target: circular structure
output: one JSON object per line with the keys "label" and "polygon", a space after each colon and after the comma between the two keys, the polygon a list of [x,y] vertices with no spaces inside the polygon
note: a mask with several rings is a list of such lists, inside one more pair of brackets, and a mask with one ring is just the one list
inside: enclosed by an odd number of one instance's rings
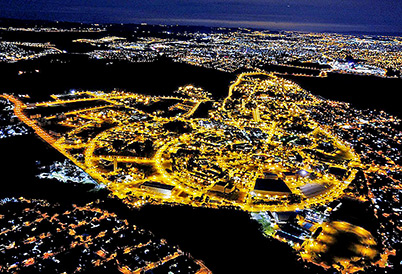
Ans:
{"label": "circular structure", "polygon": [[[152,109],[152,113],[135,111],[147,117],[140,120],[129,122],[131,116],[116,114],[116,110],[108,110],[120,125],[106,129],[93,138],[85,145],[84,158],[84,168],[91,176],[105,184],[118,196],[133,204],[147,201],[185,203],[197,206],[236,206],[248,211],[289,211],[331,201],[341,196],[344,190],[354,177],[359,160],[351,148],[331,133],[327,127],[320,125],[309,116],[309,109],[320,101],[293,83],[265,74],[250,73],[240,75],[237,80],[230,88],[228,97],[221,103],[216,103],[214,109],[209,112],[210,119],[188,118],[185,114],[168,117],[158,116],[158,109]],[[150,99],[136,98],[132,95],[120,95],[119,102],[125,102],[126,97],[139,109],[138,103],[145,101],[147,105]],[[69,138],[74,139],[88,128],[87,124],[74,130]],[[170,107],[164,104],[164,109],[176,108],[177,104]],[[154,102],[158,102],[157,98],[153,97]]]}
{"label": "circular structure", "polygon": [[314,205],[325,204],[342,196],[345,189],[354,178],[360,163],[359,158],[352,148],[333,133],[331,125],[321,124],[314,120],[314,113],[324,101],[315,97],[292,82],[263,73],[242,73],[230,87],[228,96],[222,101],[212,103],[207,118],[193,118],[200,105],[212,100],[206,92],[192,86],[179,89],[180,96],[156,97],[116,91],[105,93],[99,91],[78,93],[67,99],[38,103],[37,107],[50,107],[56,105],[77,105],[90,103],[94,107],[68,111],[34,121],[23,115],[20,109],[27,108],[19,100],[9,97],[16,105],[15,113],[41,137],[99,182],[106,185],[114,195],[135,206],[139,206],[145,203],[177,203],[211,207],[234,206],[247,211],[293,211]]}
{"label": "circular structure", "polygon": [[377,249],[377,244],[371,233],[361,227],[345,222],[332,222],[328,223],[324,223],[320,228],[322,229],[316,239],[304,242],[304,249],[301,254],[304,259],[320,265],[326,268],[333,267],[345,273],[351,273],[364,270],[364,267],[375,261],[379,257],[379,253]]}

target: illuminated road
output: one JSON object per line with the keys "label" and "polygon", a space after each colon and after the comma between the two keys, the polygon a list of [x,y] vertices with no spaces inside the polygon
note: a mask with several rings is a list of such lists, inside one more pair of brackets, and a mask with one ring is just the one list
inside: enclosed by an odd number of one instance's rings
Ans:
{"label": "illuminated road", "polygon": [[[21,121],[34,129],[35,133],[88,173],[92,178],[105,185],[116,195],[123,199],[131,197],[136,201],[147,195],[160,202],[179,203],[210,207],[235,206],[247,211],[291,211],[319,204],[325,204],[343,195],[343,191],[353,179],[360,164],[359,159],[349,146],[331,134],[329,127],[323,127],[310,118],[304,109],[320,102],[316,99],[306,100],[293,99],[294,94],[306,94],[298,86],[271,75],[254,72],[240,74],[235,82],[230,86],[228,95],[210,114],[217,126],[207,127],[202,125],[211,123],[210,119],[189,119],[202,103],[211,99],[197,94],[189,99],[173,96],[153,97],[116,91],[111,93],[93,92],[83,92],[72,95],[85,97],[61,100],[54,96],[55,101],[37,103],[42,108],[61,104],[67,106],[71,103],[94,101],[106,101],[109,105],[91,108],[65,111],[63,118],[54,115],[46,118],[51,123],[57,123],[70,130],[57,139],[40,127],[37,121],[29,119],[22,113],[26,107],[20,100],[8,95],[3,96],[15,104],[14,112]],[[166,118],[139,110],[128,104],[143,105],[169,99],[182,101],[187,112],[177,117]],[[266,173],[276,175],[290,189],[290,193],[258,192],[254,189],[256,180],[263,178]],[[330,166],[346,170],[349,174],[341,180],[326,172],[316,172],[313,167],[320,164],[320,160],[307,151],[312,151],[328,159],[341,159],[340,163],[333,162]],[[192,126],[189,134],[166,130],[164,125],[174,121]],[[106,121],[118,125],[102,131],[95,136],[82,138]],[[313,195],[305,195],[301,188],[322,185],[323,191]],[[149,118],[143,121],[130,122],[131,116],[127,111],[134,111]],[[290,133],[287,128],[298,125],[312,130],[308,133]],[[314,178],[285,175],[298,170],[316,174]],[[146,141],[151,142],[154,152],[147,156],[142,155]],[[334,152],[326,152],[319,147],[322,142],[331,143],[334,148]],[[142,187],[145,182],[160,182],[162,189]],[[298,153],[304,159],[301,164],[287,159]],[[308,145],[295,145],[291,142],[297,139],[308,139]],[[116,140],[125,146],[119,149],[115,148]],[[192,88],[183,88],[181,92],[194,92]],[[299,200],[290,200],[290,194],[297,196]],[[170,186],[175,189],[166,191]]]}

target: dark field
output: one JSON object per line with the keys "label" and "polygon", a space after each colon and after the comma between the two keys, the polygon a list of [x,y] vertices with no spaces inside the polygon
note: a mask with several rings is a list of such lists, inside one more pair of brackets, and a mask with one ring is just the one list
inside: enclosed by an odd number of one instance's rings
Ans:
{"label": "dark field", "polygon": [[370,76],[352,75],[348,74],[328,73],[328,77],[324,78],[320,78],[293,76],[287,76],[283,78],[295,81],[297,83],[303,88],[316,95],[320,95],[327,99],[348,102],[352,104],[352,106],[362,109],[372,109],[383,110],[400,118],[402,118],[402,110],[399,98],[401,93],[402,79],[398,78],[385,78]]}
{"label": "dark field", "polygon": [[[71,89],[84,90],[105,90],[121,89],[132,92],[154,95],[171,95],[178,87],[190,84],[201,87],[210,92],[217,98],[222,98],[227,94],[230,83],[236,76],[232,74],[179,63],[174,63],[165,59],[150,63],[131,63],[123,61],[113,61],[106,65],[107,61],[89,59],[87,55],[75,54],[61,54],[48,56],[35,60],[9,64],[0,63],[0,71],[3,80],[0,84],[1,92],[10,93],[28,93],[39,101],[51,99],[47,95],[62,93]],[[29,73],[18,76],[18,71],[34,71],[39,69],[40,73]]]}

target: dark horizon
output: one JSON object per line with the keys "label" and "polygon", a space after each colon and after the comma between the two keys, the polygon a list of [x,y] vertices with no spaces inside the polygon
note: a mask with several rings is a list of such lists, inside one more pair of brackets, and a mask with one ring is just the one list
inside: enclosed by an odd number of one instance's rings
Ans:
{"label": "dark horizon", "polygon": [[97,22],[81,22],[77,21],[57,20],[35,19],[25,19],[6,17],[0,17],[0,23],[8,23],[13,24],[23,22],[30,23],[55,24],[81,24],[91,26],[97,25],[101,26],[116,25],[114,26],[123,25],[129,26],[130,25],[137,26],[138,25],[158,26],[190,28],[200,28],[223,29],[233,30],[240,29],[246,29],[254,31],[284,32],[307,33],[330,33],[346,35],[357,35],[390,36],[402,37],[402,31],[397,32],[383,31],[385,32],[375,31],[335,31],[331,30],[313,31],[294,30],[280,29],[270,29],[254,27],[230,26],[201,25],[199,24],[172,24],[141,22],[129,23]]}
{"label": "dark horizon", "polygon": [[48,1],[42,0],[33,1],[25,0],[5,0],[0,3],[0,17],[8,18],[34,20],[60,21],[84,23],[110,23],[137,24],[141,23],[156,24],[201,26],[216,27],[241,27],[274,30],[281,30],[311,32],[329,32],[352,33],[356,32],[373,33],[402,33],[402,3],[398,1],[381,0],[369,0],[365,1],[353,0],[344,1],[316,0],[291,0],[287,1],[271,0],[266,1],[258,0],[229,0],[225,1],[201,0],[177,0],[167,1],[157,0],[140,2],[117,0],[113,1],[103,0],[89,0],[84,2],[76,0],[63,1],[59,0]]}

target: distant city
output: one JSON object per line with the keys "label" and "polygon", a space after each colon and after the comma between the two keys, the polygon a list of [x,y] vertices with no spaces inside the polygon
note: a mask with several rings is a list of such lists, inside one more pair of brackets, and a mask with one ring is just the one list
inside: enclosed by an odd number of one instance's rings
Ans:
{"label": "distant city", "polygon": [[[0,72],[5,79],[0,85],[0,143],[5,156],[0,165],[5,181],[11,182],[0,197],[0,258],[0,272],[15,273],[234,273],[281,271],[294,271],[298,273],[398,273],[402,268],[402,220],[401,215],[402,196],[401,113],[397,95],[402,85],[402,37],[393,36],[273,31],[257,29],[135,24],[89,24],[1,19],[0,24]],[[215,230],[230,231],[233,227],[219,221],[218,213],[237,223],[238,214],[245,214],[247,221],[238,225],[241,230],[255,232],[217,241]],[[150,207],[156,215],[176,220],[176,226],[189,227],[191,216],[173,212],[192,212],[197,220],[191,231],[180,233],[167,222],[160,225],[153,216],[141,217]],[[282,258],[268,268],[259,256],[275,258],[275,252]],[[188,244],[188,239],[203,241],[206,247]],[[250,245],[258,246],[265,251],[249,250]],[[217,255],[212,245],[226,253]],[[284,266],[292,255],[292,264]],[[228,247],[238,241],[236,248]]]}
{"label": "distant city", "polygon": [[[324,76],[326,71],[331,71],[382,76],[399,76],[402,63],[401,51],[402,43],[401,37],[373,35],[345,35],[334,33],[309,33],[285,31],[269,31],[240,28],[210,28],[206,31],[198,30],[194,27],[185,27],[162,25],[130,25],[130,36],[107,36],[114,26],[96,24],[84,27],[77,26],[68,28],[48,27],[1,27],[2,32],[65,33],[98,33],[100,38],[95,39],[85,38],[75,39],[72,43],[87,43],[95,49],[86,53],[93,58],[97,59],[124,60],[135,62],[151,62],[161,56],[166,56],[177,62],[181,62],[229,72],[233,72],[241,68],[263,70],[265,66],[283,65],[295,68],[295,73],[313,76]],[[38,58],[45,55],[63,53],[63,50],[59,49],[50,43],[38,43],[19,41],[2,41],[0,45],[1,49],[0,60],[8,62]],[[282,72],[280,66],[277,72]]]}

